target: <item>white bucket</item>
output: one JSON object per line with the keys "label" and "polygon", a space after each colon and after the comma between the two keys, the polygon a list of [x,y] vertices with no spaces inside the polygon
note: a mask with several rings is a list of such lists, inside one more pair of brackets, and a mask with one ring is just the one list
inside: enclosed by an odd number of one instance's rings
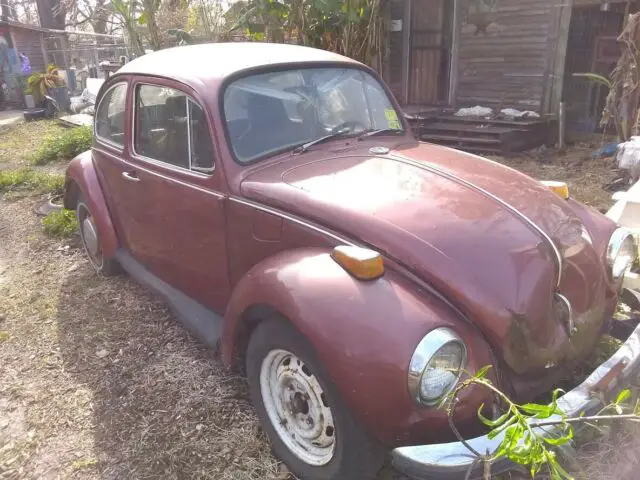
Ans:
{"label": "white bucket", "polygon": [[26,108],[30,109],[35,108],[35,103],[33,95],[29,94],[25,94],[24,96]]}

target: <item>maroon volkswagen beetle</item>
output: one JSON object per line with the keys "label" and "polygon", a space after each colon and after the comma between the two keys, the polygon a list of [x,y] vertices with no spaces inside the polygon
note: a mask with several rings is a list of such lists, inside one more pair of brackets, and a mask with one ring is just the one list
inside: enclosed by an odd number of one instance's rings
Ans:
{"label": "maroon volkswagen beetle", "polygon": [[[491,380],[518,400],[530,400],[542,394],[593,350],[600,335],[608,330],[625,274],[637,258],[634,238],[600,213],[571,199],[564,184],[543,183],[484,158],[417,141],[389,91],[374,71],[355,61],[324,51],[289,45],[233,43],[180,47],[146,55],[124,66],[104,83],[97,99],[93,148],[72,161],[67,171],[65,206],[77,211],[85,251],[98,272],[107,276],[122,269],[166,299],[183,323],[231,367],[244,365],[255,407],[275,452],[299,478],[365,480],[374,477],[390,450],[396,468],[416,478],[458,477],[474,460],[452,434],[445,411],[437,406],[465,374],[492,364]],[[592,411],[601,402],[590,395],[594,388],[613,393],[639,369],[640,334],[634,330],[617,353],[559,401],[569,416]],[[495,448],[502,438],[491,439],[479,428],[476,411],[483,402],[488,415],[499,410],[489,390],[473,388],[463,391],[453,421],[479,452]]]}

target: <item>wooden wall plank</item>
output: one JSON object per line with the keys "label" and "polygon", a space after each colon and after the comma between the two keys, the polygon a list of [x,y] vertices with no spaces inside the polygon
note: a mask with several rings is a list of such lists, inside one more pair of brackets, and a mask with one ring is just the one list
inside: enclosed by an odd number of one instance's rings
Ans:
{"label": "wooden wall plank", "polygon": [[11,27],[11,31],[15,42],[15,46],[17,54],[24,53],[28,56],[33,72],[44,72],[46,69],[46,63],[41,46],[41,39],[43,34],[42,32],[21,28]]}
{"label": "wooden wall plank", "polygon": [[543,105],[544,88],[546,79],[547,54],[551,24],[557,15],[556,9],[560,0],[502,0],[498,2],[493,23],[483,32],[476,33],[476,27],[467,23],[461,18],[458,51],[458,81],[455,98],[457,105],[464,106],[479,104],[496,107],[508,107],[532,109],[540,112]]}

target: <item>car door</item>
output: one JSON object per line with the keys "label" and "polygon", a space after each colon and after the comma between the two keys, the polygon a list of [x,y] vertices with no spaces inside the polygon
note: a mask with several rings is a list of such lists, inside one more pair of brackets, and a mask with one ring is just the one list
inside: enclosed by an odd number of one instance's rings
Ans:
{"label": "car door", "polygon": [[121,156],[102,156],[100,168],[108,185],[121,243],[135,258],[153,274],[177,289],[215,311],[223,311],[229,296],[229,288],[225,228],[224,197],[220,191],[221,175],[217,168],[210,127],[204,108],[178,84],[168,80],[133,79],[128,96],[129,125],[126,146]]}

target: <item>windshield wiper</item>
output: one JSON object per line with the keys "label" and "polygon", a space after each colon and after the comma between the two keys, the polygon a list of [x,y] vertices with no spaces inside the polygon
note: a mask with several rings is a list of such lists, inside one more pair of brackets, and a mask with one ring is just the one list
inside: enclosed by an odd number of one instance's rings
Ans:
{"label": "windshield wiper", "polygon": [[380,135],[391,135],[398,136],[402,135],[406,132],[401,129],[386,128],[382,129],[370,130],[359,135],[358,139],[360,140],[362,139]]}
{"label": "windshield wiper", "polygon": [[354,133],[351,129],[344,129],[339,131],[316,139],[306,143],[296,148],[292,153],[303,153],[313,146],[331,139],[336,138],[343,136],[347,134]]}

